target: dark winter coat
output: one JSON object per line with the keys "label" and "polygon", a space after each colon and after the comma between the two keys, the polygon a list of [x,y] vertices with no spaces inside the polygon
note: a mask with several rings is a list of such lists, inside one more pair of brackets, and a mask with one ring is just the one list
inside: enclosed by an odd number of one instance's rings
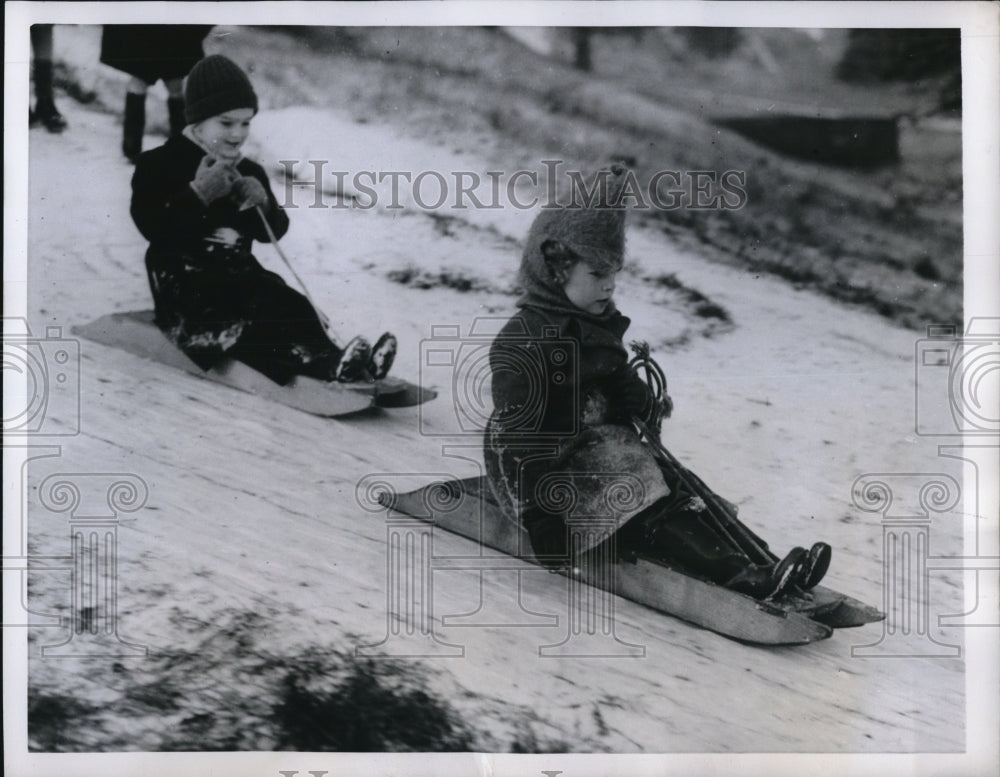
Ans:
{"label": "dark winter coat", "polygon": [[161,79],[165,80],[185,77],[197,61],[204,57],[202,42],[212,29],[212,25],[105,25],[102,34],[100,62],[141,79],[150,85]]}
{"label": "dark winter coat", "polygon": [[[490,354],[494,408],[484,435],[484,456],[488,481],[505,515],[527,529],[533,550],[543,564],[561,564],[565,558],[592,549],[613,533],[620,551],[652,553],[723,583],[751,562],[734,538],[715,531],[706,498],[728,514],[725,520],[737,522],[736,507],[711,492],[696,476],[665,456],[656,457],[631,424],[634,417],[650,425],[658,412],[657,400],[630,368],[622,339],[630,323],[611,303],[600,315],[577,308],[565,295],[562,279],[566,261],[581,261],[596,271],[617,271],[623,264],[625,212],[616,204],[626,169],[611,167],[607,205],[583,203],[541,210],[528,232],[518,277],[525,291],[517,304],[520,309],[506,324],[492,344]],[[566,524],[577,524],[569,533]]]}
{"label": "dark winter coat", "polygon": [[548,295],[528,294],[519,302],[520,309],[495,339],[490,353],[494,410],[486,429],[484,453],[488,478],[502,508],[530,529],[533,522],[551,517],[601,519],[617,527],[670,492],[652,455],[640,441],[618,396],[623,381],[633,379],[627,368],[628,357],[622,339],[630,320],[614,310],[601,316],[592,316]]}
{"label": "dark winter coat", "polygon": [[[605,527],[586,536],[575,551],[588,549],[617,527],[671,493],[655,460],[630,423],[636,406],[625,396],[635,396],[639,378],[628,369],[628,355],[621,340],[631,322],[611,304],[598,316],[578,308],[567,298],[557,272],[545,261],[545,244],[557,242],[590,267],[618,270],[624,257],[624,210],[618,207],[578,206],[540,211],[528,233],[518,275],[525,294],[517,302],[519,309],[495,339],[490,352],[494,409],[485,429],[484,456],[488,480],[504,513],[527,528],[536,554],[563,555],[566,520],[576,519],[603,522]],[[624,169],[613,168],[608,202],[615,202]],[[644,386],[638,386],[642,395],[650,400]]]}
{"label": "dark winter coat", "polygon": [[[239,212],[237,203],[224,197],[206,206],[189,186],[205,152],[183,135],[139,156],[132,181],[131,216],[148,243],[146,266],[155,305],[156,323],[174,343],[205,370],[229,356],[240,359],[282,384],[295,374],[314,374],[326,378],[328,360],[336,362],[337,348],[329,341],[312,305],[304,296],[287,286],[280,276],[264,269],[250,252],[254,240],[269,242],[268,233],[256,208]],[[258,179],[268,193],[268,204],[264,211],[271,229],[279,239],[288,230],[288,217],[276,202],[263,169],[251,160],[241,159],[235,169],[242,175]]]}

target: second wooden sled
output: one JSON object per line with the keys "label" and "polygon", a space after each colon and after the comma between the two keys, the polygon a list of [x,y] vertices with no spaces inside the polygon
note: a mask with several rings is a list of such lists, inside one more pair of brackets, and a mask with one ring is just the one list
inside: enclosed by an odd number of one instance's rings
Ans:
{"label": "second wooden sled", "polygon": [[[566,570],[593,586],[610,579],[613,593],[736,640],[761,645],[801,645],[831,637],[834,629],[880,621],[885,617],[880,611],[846,595],[818,586],[809,592],[772,601],[761,601],[689,575],[659,560],[640,556],[634,560],[613,562],[612,574],[598,574],[589,580],[581,569]],[[477,478],[434,483],[412,492],[383,495],[382,504],[398,512],[430,522],[439,527],[530,563],[536,563],[526,532],[501,512],[484,478]]]}
{"label": "second wooden sled", "polygon": [[288,384],[282,386],[241,362],[229,358],[210,370],[203,370],[174,345],[153,323],[153,312],[147,310],[108,314],[87,324],[73,327],[71,332],[92,341],[105,345],[185,371],[203,378],[323,417],[343,416],[373,407],[400,408],[416,405],[436,397],[436,392],[391,376],[372,383],[329,383],[303,376],[297,376]]}

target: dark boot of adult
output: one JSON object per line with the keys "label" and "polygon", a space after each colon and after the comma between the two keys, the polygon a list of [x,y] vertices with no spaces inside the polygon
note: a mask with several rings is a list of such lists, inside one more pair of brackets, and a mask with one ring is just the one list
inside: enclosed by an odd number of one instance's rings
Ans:
{"label": "dark boot of adult", "polygon": [[164,83],[168,92],[167,106],[169,121],[169,137],[174,138],[180,136],[186,126],[184,92],[184,85],[183,78],[165,78]]}
{"label": "dark boot of adult", "polygon": [[167,101],[167,105],[169,117],[169,130],[171,138],[177,137],[181,135],[186,124],[184,113],[185,105],[183,96],[174,97],[170,96]]}
{"label": "dark boot of adult", "polygon": [[146,89],[144,84],[140,92],[130,84],[126,93],[123,132],[122,151],[129,160],[134,163],[142,151],[142,145],[145,126]]}
{"label": "dark boot of adult", "polygon": [[31,25],[30,34],[34,56],[33,63],[33,74],[36,103],[34,109],[29,112],[29,125],[41,124],[51,133],[60,133],[66,129],[67,123],[56,107],[54,99],[53,84],[54,67],[53,62],[53,36],[52,25],[36,25]]}

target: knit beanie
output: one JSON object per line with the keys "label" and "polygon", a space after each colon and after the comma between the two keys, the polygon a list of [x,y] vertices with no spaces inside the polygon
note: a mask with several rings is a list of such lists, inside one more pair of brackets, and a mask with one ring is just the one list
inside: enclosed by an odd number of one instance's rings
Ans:
{"label": "knit beanie", "polygon": [[243,108],[252,108],[255,114],[258,109],[258,100],[251,83],[242,69],[230,59],[222,55],[212,55],[199,60],[192,69],[187,78],[185,90],[185,119],[191,125],[228,111]]}

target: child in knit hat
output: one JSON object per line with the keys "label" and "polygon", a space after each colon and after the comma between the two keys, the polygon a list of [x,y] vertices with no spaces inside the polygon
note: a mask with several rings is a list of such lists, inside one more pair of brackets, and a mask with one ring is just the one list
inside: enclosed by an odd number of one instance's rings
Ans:
{"label": "child in knit hat", "polygon": [[385,376],[393,361],[397,341],[389,332],[382,335],[373,348],[359,336],[343,347],[331,339],[310,299],[289,287],[280,276],[264,269],[250,252],[254,239],[265,242],[282,237],[288,229],[289,218],[277,204],[262,166],[242,156],[241,150],[258,107],[258,99],[247,76],[231,59],[215,54],[199,61],[188,76],[185,94],[186,126],[181,135],[139,156],[132,181],[131,216],[148,243],[146,266],[155,305],[156,323],[167,336],[204,370],[230,357],[240,360],[282,384],[301,374],[327,381],[375,380]]}
{"label": "child in knit hat", "polygon": [[[615,277],[624,264],[625,210],[619,205],[626,170],[618,165],[600,173],[597,202],[541,210],[529,231],[519,271],[524,292],[515,314],[496,337],[490,351],[494,410],[485,430],[484,455],[488,480],[503,511],[527,530],[535,554],[542,563],[557,567],[589,546],[567,549],[567,516],[606,517],[614,521],[617,550],[627,557],[640,553],[657,556],[700,577],[758,598],[774,597],[795,584],[804,589],[816,585],[829,564],[829,546],[819,543],[809,552],[797,547],[782,560],[760,558],[766,546],[741,525],[744,535],[721,528],[692,484],[707,488],[690,473],[684,478],[640,440],[637,421],[644,425],[673,410],[668,396],[657,401],[650,388],[630,367],[622,339],[631,321],[614,306]],[[624,508],[609,516],[609,476],[625,472],[630,482],[642,484]],[[725,505],[735,523],[735,507],[714,496],[713,503]],[[592,544],[602,543],[601,535],[594,533]]]}

